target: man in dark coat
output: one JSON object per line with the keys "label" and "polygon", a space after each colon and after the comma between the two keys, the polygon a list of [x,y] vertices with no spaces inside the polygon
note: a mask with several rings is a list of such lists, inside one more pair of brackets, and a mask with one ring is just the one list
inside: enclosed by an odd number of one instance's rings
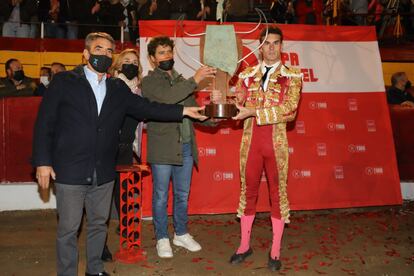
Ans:
{"label": "man in dark coat", "polygon": [[33,96],[33,92],[36,87],[36,85],[32,79],[28,77],[24,74],[23,66],[19,60],[13,58],[6,61],[5,66],[6,77],[0,79],[0,97],[11,96]]}
{"label": "man in dark coat", "polygon": [[387,96],[387,100],[388,104],[399,105],[405,107],[414,108],[414,98],[409,92],[411,87],[411,83],[408,79],[406,72],[397,72],[392,75],[391,80],[392,86],[388,88],[386,92]]}
{"label": "man in dark coat", "polygon": [[207,118],[198,113],[202,108],[191,108],[150,102],[132,93],[122,80],[105,76],[112,61],[112,54],[115,46],[113,38],[105,33],[91,33],[86,37],[83,55],[88,64],[55,75],[44,96],[39,111],[35,126],[33,148],[33,164],[36,168],[36,176],[41,188],[48,188],[51,176],[55,181],[57,208],[59,219],[57,233],[57,276],[78,275],[77,268],[78,255],[77,234],[81,222],[84,206],[87,214],[87,235],[86,242],[87,258],[86,275],[110,275],[105,272],[101,256],[107,232],[106,222],[108,218],[115,175],[115,165],[118,146],[119,132],[126,113],[140,120],[149,119],[160,121],[181,121],[184,115],[203,120]]}

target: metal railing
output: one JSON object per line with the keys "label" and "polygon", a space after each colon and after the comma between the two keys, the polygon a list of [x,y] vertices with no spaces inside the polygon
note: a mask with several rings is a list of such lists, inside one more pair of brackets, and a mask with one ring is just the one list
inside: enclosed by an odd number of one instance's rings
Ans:
{"label": "metal railing", "polygon": [[[26,25],[26,36],[17,36],[0,33],[3,36],[38,38],[42,39],[49,38],[83,39],[90,31],[104,31],[113,35],[116,40],[122,43],[129,41],[138,44],[139,33],[138,26],[121,26],[115,25],[93,24],[56,23],[55,22],[5,22],[1,24],[4,32],[4,25],[11,23],[11,24]],[[414,40],[414,29],[404,29],[402,22],[405,20],[412,20],[410,28],[414,28],[414,13],[390,11],[380,13],[355,13],[335,8],[328,11],[325,10],[323,16],[327,25],[352,25],[352,19],[357,16],[365,18],[366,25],[377,25],[378,41],[394,39],[397,41],[401,40]],[[381,17],[381,22],[375,21],[377,17]],[[393,30],[392,34],[388,33],[391,28]]]}

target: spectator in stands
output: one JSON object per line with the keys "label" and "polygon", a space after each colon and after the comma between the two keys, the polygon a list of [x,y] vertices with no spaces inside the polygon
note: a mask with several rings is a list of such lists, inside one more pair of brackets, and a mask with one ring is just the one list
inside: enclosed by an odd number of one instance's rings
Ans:
{"label": "spectator in stands", "polygon": [[139,36],[138,17],[138,7],[142,1],[140,0],[131,0],[125,8],[127,12],[128,25],[129,39],[131,42],[135,43],[139,43],[138,40]]}
{"label": "spectator in stands", "polygon": [[32,96],[33,92],[36,87],[36,85],[32,79],[25,76],[22,65],[20,61],[16,59],[8,59],[5,64],[5,69],[7,77],[0,79],[0,97],[9,96]]}
{"label": "spectator in stands", "polygon": [[176,20],[180,18],[187,20],[189,15],[187,14],[192,11],[191,10],[190,3],[191,5],[191,0],[170,0],[170,19],[175,20]]}
{"label": "spectator in stands", "polygon": [[59,26],[58,21],[59,1],[55,0],[39,0],[38,9],[38,14],[39,20],[45,24],[45,37],[52,38],[64,38],[63,33],[61,26]]}
{"label": "spectator in stands", "polygon": [[215,14],[213,12],[213,4],[216,4],[216,1],[210,0],[171,0],[170,3],[171,4],[170,9],[171,14],[170,19],[176,20],[183,16],[183,19],[190,20],[210,20],[215,18]]}
{"label": "spectator in stands", "polygon": [[369,2],[368,10],[369,12],[374,14],[374,22],[376,29],[377,34],[378,34],[382,24],[382,13],[384,9],[383,4],[382,6],[381,0],[371,0],[370,4]]}
{"label": "spectator in stands", "polygon": [[37,15],[37,0],[2,0],[0,4],[0,12],[2,15],[4,22],[2,29],[2,35],[5,37],[31,37],[31,30],[32,28],[30,23]]}
{"label": "spectator in stands", "polygon": [[392,85],[387,91],[387,100],[388,104],[399,105],[406,107],[414,108],[414,100],[413,96],[408,92],[411,87],[411,83],[408,79],[406,72],[398,72],[392,75],[391,80]]}
{"label": "spectator in stands", "polygon": [[51,80],[52,75],[51,74],[51,69],[48,67],[41,67],[40,72],[40,79],[39,77],[40,82],[34,93],[35,96],[43,96]]}
{"label": "spectator in stands", "polygon": [[45,36],[52,38],[58,38],[77,39],[78,35],[78,28],[76,18],[76,10],[77,6],[75,0],[39,0],[38,16],[40,21],[45,23]]}
{"label": "spectator in stands", "polygon": [[52,177],[55,181],[57,211],[59,216],[57,231],[57,275],[78,275],[78,232],[85,207],[87,218],[87,232],[86,236],[87,260],[85,276],[107,276],[101,257],[107,233],[107,225],[114,183],[116,155],[118,148],[119,131],[126,114],[133,115],[138,119],[152,119],[158,121],[181,121],[184,115],[203,120],[207,118],[198,113],[202,108],[162,104],[147,101],[131,93],[129,88],[122,80],[108,77],[107,71],[111,65],[115,42],[112,37],[105,33],[91,33],[86,37],[83,57],[89,62],[72,70],[55,75],[40,105],[33,133],[33,150],[32,163],[36,168],[36,175],[40,188],[48,189]]}
{"label": "spectator in stands", "polygon": [[320,25],[324,23],[322,17],[323,8],[323,4],[322,0],[297,0],[295,5],[295,9],[297,18],[297,23],[302,24],[316,25]]}
{"label": "spectator in stands", "polygon": [[[414,29],[414,16],[410,16],[409,15],[407,22],[408,21],[407,35],[411,35],[411,41],[413,41]],[[409,10],[409,13],[412,15],[414,14],[414,3],[412,0],[411,3]]]}
{"label": "spectator in stands", "polygon": [[216,21],[221,23],[224,21],[225,21],[226,12],[225,11],[225,5],[227,2],[227,0],[216,0],[217,2],[215,6],[214,4],[215,12],[215,19]]}
{"label": "spectator in stands", "polygon": [[53,76],[57,73],[61,72],[66,71],[66,68],[64,64],[57,62],[53,62],[51,65],[51,75],[53,79]]}
{"label": "spectator in stands", "polygon": [[120,40],[121,34],[121,26],[126,27],[124,22],[125,18],[124,12],[125,8],[120,2],[120,0],[105,0],[100,2],[100,9],[98,13],[98,19],[100,24],[106,26],[100,27],[101,30],[109,34],[116,40]]}
{"label": "spectator in stands", "polygon": [[226,0],[224,3],[225,17],[225,21],[230,22],[243,22],[247,20],[247,16],[249,11],[249,0]]}
{"label": "spectator in stands", "polygon": [[295,13],[292,0],[273,0],[270,7],[270,11],[271,19],[272,19],[274,23],[285,23],[289,24],[293,23]]}
{"label": "spectator in stands", "polygon": [[[152,203],[157,253],[160,258],[169,258],[173,257],[168,231],[168,216],[167,209],[169,185],[171,177],[173,182],[174,212],[173,210],[175,232],[173,242],[177,246],[183,247],[193,252],[201,250],[200,246],[187,231],[188,215],[188,198],[190,189],[193,166],[198,163],[198,153],[192,120],[184,119],[182,123],[176,123],[148,122],[147,127],[147,161],[151,163],[153,178],[153,198]],[[184,106],[197,106],[193,92],[201,81],[206,78],[214,77],[216,69],[205,66],[199,68],[193,77],[186,79],[174,69],[173,49],[174,45],[173,41],[168,37],[154,37],[148,44],[148,54],[154,69],[143,79],[142,86],[143,96],[152,101],[158,101],[164,103],[177,103]]]}
{"label": "spectator in stands", "polygon": [[211,0],[191,0],[190,3],[190,11],[186,14],[188,14],[188,20],[210,20],[215,21],[215,13],[214,4],[216,4],[216,2]]}
{"label": "spectator in stands", "polygon": [[366,25],[366,18],[368,11],[368,0],[353,0],[351,1],[350,2],[350,9],[354,15],[353,17],[354,19],[355,24],[360,26],[362,25]]}
{"label": "spectator in stands", "polygon": [[170,0],[140,0],[143,4],[138,7],[138,19],[141,20],[166,20],[170,19]]}
{"label": "spectator in stands", "polygon": [[[403,14],[401,17],[401,23],[405,34],[410,36],[414,34],[414,17],[413,12],[414,14],[414,1],[412,0],[400,0],[399,2],[398,13]],[[412,36],[411,39],[412,41]]]}
{"label": "spectator in stands", "polygon": [[76,19],[79,26],[79,33],[78,38],[85,38],[89,33],[98,30],[98,15],[101,5],[102,0],[85,0],[81,1],[77,0],[73,0],[72,6],[76,6]]}

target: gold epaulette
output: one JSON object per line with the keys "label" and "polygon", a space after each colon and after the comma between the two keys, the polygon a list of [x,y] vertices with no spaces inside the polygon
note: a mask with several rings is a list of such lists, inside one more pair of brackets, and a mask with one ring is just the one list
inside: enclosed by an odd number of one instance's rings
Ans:
{"label": "gold epaulette", "polygon": [[239,79],[243,79],[254,76],[260,68],[260,64],[257,65],[252,67],[248,67],[240,73],[239,74]]}
{"label": "gold epaulette", "polygon": [[295,77],[302,78],[302,74],[299,68],[290,68],[284,65],[282,65],[281,70],[281,74],[282,76],[291,77]]}

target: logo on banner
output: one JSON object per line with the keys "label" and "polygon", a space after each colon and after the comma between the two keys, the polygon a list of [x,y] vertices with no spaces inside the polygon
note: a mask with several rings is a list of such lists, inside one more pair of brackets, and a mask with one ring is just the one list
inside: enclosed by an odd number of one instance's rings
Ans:
{"label": "logo on banner", "polygon": [[348,151],[351,153],[359,153],[366,152],[366,146],[364,145],[357,145],[351,144],[349,145],[348,146]]}
{"label": "logo on banner", "polygon": [[345,129],[345,124],[343,123],[331,123],[333,122],[329,123],[328,124],[327,126],[330,131],[344,131]]}
{"label": "logo on banner", "polygon": [[304,121],[297,121],[295,127],[298,134],[305,134],[306,130],[305,132],[305,125]]}
{"label": "logo on banner", "polygon": [[366,167],[365,170],[366,175],[370,176],[373,175],[383,175],[383,168],[381,167]]}
{"label": "logo on banner", "polygon": [[217,171],[213,173],[213,179],[216,181],[230,181],[234,179],[234,175],[233,172],[225,172]]}
{"label": "logo on banner", "polygon": [[376,125],[375,120],[366,120],[367,131],[370,132],[376,132]]}
{"label": "logo on banner", "polygon": [[349,111],[357,111],[358,109],[358,103],[356,99],[352,98],[350,99],[348,99],[348,105]]}
{"label": "logo on banner", "polygon": [[292,176],[297,179],[300,178],[310,178],[311,176],[311,170],[298,170],[296,169],[292,171]]}
{"label": "logo on banner", "polygon": [[334,175],[335,179],[344,179],[344,171],[343,166],[334,166]]}
{"label": "logo on banner", "polygon": [[224,128],[220,129],[219,133],[220,131],[220,134],[226,135],[229,135],[230,133],[230,128]]}
{"label": "logo on banner", "polygon": [[320,156],[326,156],[327,154],[327,150],[326,143],[317,143],[316,147],[317,149],[317,155]]}
{"label": "logo on banner", "polygon": [[216,148],[210,147],[199,147],[198,152],[199,152],[199,156],[201,157],[216,156],[216,152],[217,152]]}
{"label": "logo on banner", "polygon": [[327,109],[327,102],[318,102],[313,101],[309,102],[309,107],[311,110],[320,109]]}
{"label": "logo on banner", "polygon": [[292,147],[288,147],[288,150],[289,154],[293,154],[294,152],[294,148]]}

